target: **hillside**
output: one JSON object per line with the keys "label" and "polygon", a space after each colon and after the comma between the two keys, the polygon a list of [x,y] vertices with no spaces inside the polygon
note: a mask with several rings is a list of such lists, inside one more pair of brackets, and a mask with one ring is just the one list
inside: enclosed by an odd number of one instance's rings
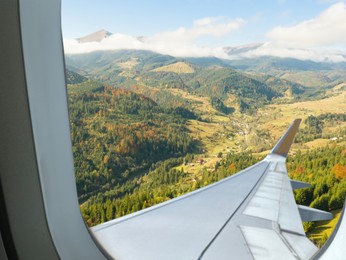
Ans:
{"label": "hillside", "polygon": [[187,109],[182,107],[163,108],[148,97],[126,90],[118,89],[95,82],[88,81],[81,84],[71,85],[68,89],[69,93],[70,115],[73,146],[78,191],[81,202],[93,195],[122,184],[127,180],[147,169],[157,161],[184,155],[194,149],[194,140],[187,134],[185,123],[187,119],[194,119],[195,115]]}
{"label": "hillside", "polygon": [[82,54],[69,55],[65,55],[66,59],[66,64],[83,70],[91,75],[96,76],[98,73],[103,74],[107,74],[113,70],[111,69],[117,69],[122,68],[121,64],[128,61],[134,60],[138,62],[133,68],[137,69],[138,71],[155,69],[155,68],[173,63],[177,61],[177,59],[171,56],[158,54],[153,52],[146,51],[120,50],[118,51],[101,51]]}
{"label": "hillside", "polygon": [[281,79],[286,79],[306,86],[311,88],[316,87],[327,87],[336,85],[340,83],[345,82],[346,78],[346,71],[344,70],[323,70],[319,71],[300,71],[286,72],[281,75]]}
{"label": "hillside", "polygon": [[323,94],[325,90],[322,91],[308,88],[302,84],[277,76],[244,72],[234,69],[229,65],[230,61],[222,60],[214,58],[190,58],[186,59],[176,58],[147,51],[138,51],[125,50],[121,51],[109,51],[75,55],[67,55],[66,60],[69,67],[77,68],[90,78],[101,81],[119,88],[131,89],[135,86],[140,86],[141,88],[180,89],[186,90],[193,94],[197,94],[210,98],[215,97],[219,99],[223,102],[227,102],[230,96],[235,97],[235,104],[231,107],[239,109],[244,112],[253,113],[260,107],[270,102],[274,99],[283,102],[289,102],[293,100],[301,100]]}
{"label": "hillside", "polygon": [[157,69],[151,70],[154,72],[173,72],[179,74],[185,74],[194,73],[194,69],[188,64],[184,62],[177,62],[172,64],[156,68]]}
{"label": "hillside", "polygon": [[[70,108],[77,180],[77,185],[81,201],[85,201],[102,191],[112,189],[145,172],[152,163],[174,157],[180,157],[187,153],[200,154],[211,167],[220,160],[215,158],[219,153],[226,154],[232,151],[253,151],[260,152],[270,149],[280,135],[294,118],[299,117],[304,119],[298,139],[302,142],[309,142],[316,139],[325,140],[327,145],[330,139],[336,137],[345,137],[346,118],[336,116],[342,115],[346,108],[344,100],[345,91],[338,89],[328,98],[318,101],[310,101],[288,104],[267,105],[258,111],[255,117],[242,114],[240,110],[230,116],[213,107],[212,100],[191,94],[185,90],[177,89],[167,92],[170,102],[164,102],[160,105],[145,95],[104,85],[96,82],[87,81],[81,84],[69,85]],[[312,133],[306,120],[314,113],[324,127]],[[188,167],[190,173],[198,174],[203,168],[197,167]],[[292,149],[309,149],[308,143],[302,144]],[[113,180],[110,185],[109,180]]]}
{"label": "hillside", "polygon": [[77,84],[87,81],[87,78],[79,74],[78,73],[68,69],[66,69],[66,76],[67,84]]}

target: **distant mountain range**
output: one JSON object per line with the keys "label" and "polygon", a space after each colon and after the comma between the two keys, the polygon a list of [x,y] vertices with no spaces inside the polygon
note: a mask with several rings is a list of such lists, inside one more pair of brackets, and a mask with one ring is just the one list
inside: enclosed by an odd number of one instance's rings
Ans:
{"label": "distant mountain range", "polygon": [[[297,69],[311,70],[311,68],[315,70],[325,69],[324,66],[335,68],[345,69],[345,66],[346,54],[339,51],[328,51],[324,53],[316,52],[306,49],[281,49],[278,47],[272,46],[268,43],[252,43],[244,45],[234,46],[226,46],[222,48],[207,48],[207,50],[203,47],[199,46],[206,57],[216,56],[220,58],[228,60],[237,67],[242,68],[250,68],[249,64],[255,64],[250,67],[258,66],[265,71],[268,64],[266,64],[270,55],[271,61],[276,57],[278,61],[274,60],[275,65],[289,64],[291,70],[293,60],[294,63],[301,63],[302,65],[293,64],[293,69],[296,69],[296,65],[301,67]],[[179,46],[174,47],[167,43],[170,47],[164,48],[158,48],[156,43],[159,39],[148,36],[133,36],[122,34],[115,34],[103,29],[82,37],[72,40],[66,40],[65,45],[65,51],[68,53],[84,53],[105,50],[119,50],[127,48],[135,50],[147,50],[164,54],[169,54],[176,53],[175,47],[179,50]],[[183,52],[187,58],[189,53],[195,57],[199,55],[193,52],[189,52],[189,48],[195,49],[193,46],[183,46],[187,50]],[[96,45],[85,45],[85,43],[99,43]],[[180,53],[178,57],[182,57]],[[104,41],[107,38],[111,39]],[[308,56],[311,60],[308,61]]]}
{"label": "distant mountain range", "polygon": [[[222,102],[230,102],[233,98],[239,107],[246,109],[252,107],[258,107],[273,100],[282,100],[286,102],[293,100],[299,100],[322,97],[326,90],[346,81],[346,62],[333,63],[308,61],[290,58],[282,58],[267,56],[252,59],[248,58],[232,60],[213,57],[187,57],[183,58],[142,50],[114,50],[112,51],[97,51],[80,54],[66,54],[67,76],[69,84],[79,83],[89,79],[105,83],[115,87],[132,90],[139,87],[151,94],[151,89],[181,89],[199,95],[218,99]],[[224,49],[230,56],[260,48],[261,43],[235,47],[225,47]],[[111,35],[109,31],[102,30],[78,39],[80,42],[101,41]]]}
{"label": "distant mountain range", "polygon": [[[150,89],[160,89],[164,90],[175,89],[181,89],[191,93],[211,98],[217,98],[221,102],[228,102],[234,101],[234,105],[242,111],[249,109],[255,109],[275,99],[305,99],[321,93],[320,88],[310,88],[298,82],[291,81],[288,75],[289,71],[279,73],[272,75],[261,72],[245,71],[239,70],[231,61],[214,58],[178,58],[147,51],[122,50],[120,51],[107,51],[73,55],[66,55],[67,69],[83,76],[79,77],[70,72],[68,77],[72,83],[77,83],[87,78],[102,82],[115,87],[132,90],[140,86],[141,92],[153,93]],[[334,82],[330,80],[325,86],[330,86]],[[273,70],[276,62],[272,61]],[[346,76],[345,72],[338,77]],[[260,67],[260,60],[256,66]]]}
{"label": "distant mountain range", "polygon": [[[197,58],[193,57],[179,58],[168,55],[163,55],[149,51],[127,50],[119,50],[115,51],[100,51],[82,54],[66,54],[66,62],[72,71],[83,73],[89,73],[93,74],[94,69],[101,68],[105,65],[104,71],[110,70],[111,66],[123,61],[136,60],[136,68],[141,69],[145,68],[150,69],[154,69],[160,66],[180,61],[185,61],[203,68],[230,68],[249,73],[258,73],[281,77],[285,74],[285,79],[290,80],[286,74],[306,73],[311,74],[330,74],[332,70],[334,74],[339,74],[344,77],[346,66],[346,62],[335,63],[307,61],[291,58],[283,58],[268,56],[261,57],[253,59],[248,58],[246,59],[230,60],[211,57],[203,57]],[[247,46],[238,49],[230,48],[227,50],[232,53],[250,48],[254,48],[259,45]],[[332,82],[338,77],[333,76]]]}
{"label": "distant mountain range", "polygon": [[[265,73],[277,73],[277,71],[287,70],[294,71],[310,71],[333,70],[346,70],[346,62],[329,62],[327,61],[319,62],[308,60],[304,60],[293,58],[285,58],[273,56],[262,56],[255,58],[244,58],[249,51],[254,51],[263,46],[263,43],[252,43],[244,45],[223,47],[223,50],[229,58],[223,59],[212,57],[198,57],[200,58],[185,57],[184,59],[188,60],[201,66],[219,66],[223,67],[230,66],[240,70]],[[76,40],[80,43],[100,42],[114,34],[106,30],[103,29],[98,31],[77,39]],[[132,38],[142,43],[146,41],[146,37],[142,36]],[[113,50],[108,52],[114,52]]]}
{"label": "distant mountain range", "polygon": [[223,48],[226,53],[231,57],[233,56],[237,56],[246,52],[258,49],[259,47],[263,46],[263,43],[253,43],[251,44],[243,45],[232,47],[225,47]]}

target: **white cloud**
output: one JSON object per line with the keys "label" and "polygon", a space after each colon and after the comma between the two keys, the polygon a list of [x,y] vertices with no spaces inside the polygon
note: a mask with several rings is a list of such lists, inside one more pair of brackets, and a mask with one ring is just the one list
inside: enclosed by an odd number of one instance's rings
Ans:
{"label": "white cloud", "polygon": [[303,60],[310,60],[322,62],[322,61],[335,62],[341,62],[346,61],[346,57],[345,52],[339,51],[324,50],[320,49],[318,50],[314,49],[298,48],[291,48],[280,46],[275,45],[275,43],[269,42],[265,44],[254,50],[252,50],[242,54],[241,57],[246,58],[254,58],[262,56],[273,56],[285,58],[293,58]]}
{"label": "white cloud", "polygon": [[316,17],[316,18],[304,21],[296,25],[288,27],[278,26],[268,32],[266,36],[271,40],[255,50],[242,54],[242,57],[247,57],[272,56],[297,58],[303,60],[326,61],[331,61],[335,62],[346,61],[345,48],[346,50],[346,5],[341,2],[333,5]]}
{"label": "white cloud", "polygon": [[214,48],[201,46],[197,44],[197,40],[204,37],[226,37],[235,31],[239,30],[245,23],[245,21],[240,19],[232,20],[222,17],[206,17],[206,18],[195,20],[190,28],[182,27],[172,31],[161,32],[151,36],[140,39],[127,35],[119,34],[115,34],[99,42],[80,43],[75,40],[65,39],[64,41],[65,53],[72,54],[90,52],[98,50],[113,50],[124,49],[149,50],[165,54],[168,54],[176,56],[189,56],[193,57],[210,56],[214,56],[222,58],[227,58],[227,56],[224,52],[221,47]]}
{"label": "white cloud", "polygon": [[193,37],[208,36],[214,36],[218,37],[229,34],[230,33],[234,31],[239,29],[245,22],[245,21],[241,19],[231,20],[221,17],[207,17],[202,19],[194,21],[194,26],[188,32],[195,36]]}
{"label": "white cloud", "polygon": [[[115,50],[124,49],[147,50],[179,57],[203,57],[212,56],[227,59],[250,58],[262,56],[268,56],[289,57],[303,60],[326,61],[333,61],[335,62],[346,61],[346,6],[344,2],[340,2],[332,5],[318,16],[312,19],[301,22],[293,26],[278,26],[269,31],[266,35],[269,41],[255,49],[247,50],[245,48],[237,53],[228,55],[222,47],[227,46],[214,47],[199,45],[200,40],[206,39],[210,37],[214,38],[218,37],[222,41],[243,27],[247,22],[241,19],[231,19],[223,17],[207,17],[194,21],[190,27],[181,27],[171,31],[163,31],[151,36],[140,38],[122,34],[114,34],[100,42],[80,43],[75,40],[64,40],[65,52],[69,54],[90,52],[100,50]],[[253,23],[252,20],[247,23]]]}
{"label": "white cloud", "polygon": [[267,37],[273,41],[276,45],[281,46],[295,48],[303,48],[328,47],[334,45],[346,44],[346,5],[340,2],[331,6],[317,17],[313,19],[302,22],[294,26],[288,27],[284,27],[280,26],[275,28],[268,33]]}
{"label": "white cloud", "polygon": [[104,39],[100,42],[92,42],[80,43],[74,39],[64,39],[64,45],[65,53],[72,54],[86,53],[96,51],[114,50],[119,49],[141,49],[144,45],[141,41],[134,37],[122,34],[113,34],[113,35]]}

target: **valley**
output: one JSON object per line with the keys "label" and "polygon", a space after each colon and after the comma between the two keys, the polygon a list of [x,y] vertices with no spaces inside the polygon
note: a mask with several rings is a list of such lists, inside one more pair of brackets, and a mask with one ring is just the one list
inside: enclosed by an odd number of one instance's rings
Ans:
{"label": "valley", "polygon": [[[230,61],[213,58],[178,58],[146,51],[117,51],[74,55],[66,56],[71,127],[78,193],[84,218],[90,226],[143,209],[222,179],[239,171],[265,157],[294,118],[303,118],[299,133],[290,152],[288,167],[290,174],[296,178],[312,183],[312,187],[296,193],[297,199],[301,204],[310,205],[327,210],[338,210],[346,194],[346,161],[346,74],[344,70],[330,68],[323,64],[307,62],[312,71],[302,70],[303,61],[275,59],[258,60],[251,65],[251,61]],[[341,165],[340,171],[345,171],[345,178],[336,174],[335,165]],[[317,73],[330,76],[316,77]]]}

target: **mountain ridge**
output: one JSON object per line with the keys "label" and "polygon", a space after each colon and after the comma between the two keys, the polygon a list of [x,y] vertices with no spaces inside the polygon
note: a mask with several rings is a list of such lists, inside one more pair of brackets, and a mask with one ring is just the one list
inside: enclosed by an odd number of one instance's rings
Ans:
{"label": "mountain ridge", "polygon": [[252,74],[232,66],[229,61],[213,58],[179,58],[168,55],[164,55],[149,51],[125,50],[111,51],[95,52],[86,54],[70,55],[66,55],[66,62],[69,68],[76,68],[80,71],[84,71],[86,76],[98,81],[104,82],[117,88],[132,89],[134,85],[152,89],[158,88],[162,90],[167,89],[181,89],[193,93],[207,97],[220,99],[221,102],[225,102],[230,95],[235,96],[237,104],[243,112],[251,108],[255,110],[259,107],[275,99],[287,99],[302,98],[305,94],[309,92],[309,96],[314,93],[302,84],[291,82],[288,78],[282,79],[278,75]]}
{"label": "mountain ridge", "polygon": [[79,38],[77,38],[77,41],[80,43],[99,42],[100,42],[106,38],[110,37],[113,34],[108,31],[104,29],[102,29],[100,30],[95,32]]}

